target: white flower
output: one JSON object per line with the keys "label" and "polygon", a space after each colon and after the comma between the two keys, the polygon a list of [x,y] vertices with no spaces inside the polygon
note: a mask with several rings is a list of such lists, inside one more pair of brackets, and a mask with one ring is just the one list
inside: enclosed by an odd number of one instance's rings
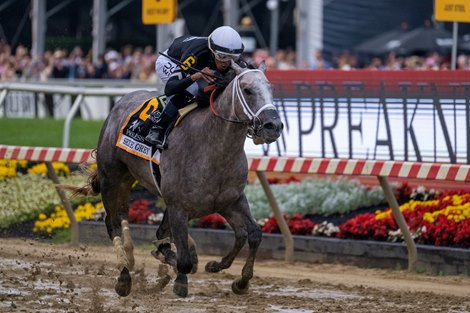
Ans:
{"label": "white flower", "polygon": [[339,227],[338,227],[331,223],[325,221],[323,222],[315,225],[312,231],[312,235],[320,236],[322,235],[330,237],[334,235],[339,232]]}
{"label": "white flower", "polygon": [[162,213],[154,213],[150,214],[147,220],[147,223],[150,224],[156,224],[160,223],[163,219],[164,214]]}

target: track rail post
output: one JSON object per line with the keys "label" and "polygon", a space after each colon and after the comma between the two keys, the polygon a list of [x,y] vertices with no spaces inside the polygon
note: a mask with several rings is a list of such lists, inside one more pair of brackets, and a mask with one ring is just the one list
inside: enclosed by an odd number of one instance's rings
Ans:
{"label": "track rail post", "polygon": [[285,245],[285,262],[290,263],[294,263],[294,243],[292,235],[283,216],[274,196],[267,180],[264,172],[260,171],[255,171],[258,177],[266,195],[275,217],[283,237]]}
{"label": "track rail post", "polygon": [[70,244],[73,246],[77,246],[79,242],[78,224],[75,218],[72,208],[71,204],[64,191],[59,185],[60,185],[59,179],[51,161],[46,162],[48,173],[49,178],[53,181],[56,186],[55,187],[63,205],[65,209],[71,224],[71,240]]}
{"label": "track rail post", "polygon": [[417,256],[417,249],[414,241],[411,236],[411,234],[401,211],[393,193],[392,189],[389,184],[386,177],[382,176],[377,176],[381,186],[385,194],[385,196],[392,211],[394,218],[398,225],[404,237],[404,241],[406,242],[408,253],[408,271],[415,271],[418,257]]}

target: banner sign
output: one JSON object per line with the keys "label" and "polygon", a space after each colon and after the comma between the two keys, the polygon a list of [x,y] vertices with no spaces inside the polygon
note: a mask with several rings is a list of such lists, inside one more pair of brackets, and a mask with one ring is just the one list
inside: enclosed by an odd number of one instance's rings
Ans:
{"label": "banner sign", "polygon": [[440,21],[457,22],[470,22],[470,0],[435,0],[435,16],[436,20]]}
{"label": "banner sign", "polygon": [[142,20],[143,24],[160,24],[171,23],[176,20],[177,12],[177,0],[142,0]]}
{"label": "banner sign", "polygon": [[247,140],[246,150],[248,154],[258,154],[270,156],[288,156],[337,158],[394,160],[428,162],[463,163],[470,164],[470,75],[469,71],[456,72],[416,71],[395,71],[391,72],[363,71],[348,72],[340,71],[268,71],[268,77],[275,87],[275,102],[285,126],[282,137],[275,144],[258,146]]}

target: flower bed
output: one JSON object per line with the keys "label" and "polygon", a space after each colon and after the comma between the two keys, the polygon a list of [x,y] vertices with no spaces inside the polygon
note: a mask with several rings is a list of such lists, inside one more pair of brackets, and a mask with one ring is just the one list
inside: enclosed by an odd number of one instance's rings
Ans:
{"label": "flower bed", "polygon": [[[35,219],[39,213],[47,213],[53,210],[55,205],[60,204],[60,200],[53,183],[47,176],[47,168],[45,163],[18,161],[0,161],[0,194],[2,195],[0,203],[0,229],[5,229],[10,227],[15,224],[27,222]],[[53,162],[52,164],[59,176],[60,183],[75,185],[85,184],[86,178],[79,175],[71,175],[69,167],[65,164],[60,162]]]}
{"label": "flower bed", "polygon": [[[380,189],[365,187],[354,181],[340,179],[336,181],[322,180],[312,180],[298,181],[293,177],[285,180],[274,179],[270,180],[290,231],[295,235],[331,237],[345,239],[359,239],[395,242],[403,240],[402,235],[393,218],[391,210],[384,205],[383,195]],[[416,242],[429,245],[470,248],[470,193],[456,191],[440,193],[422,188],[412,190],[405,183],[394,188],[402,212]],[[34,219],[33,231],[38,234],[52,234],[57,230],[66,229],[71,226],[51,183],[45,176],[47,169],[44,163],[34,163],[11,161],[1,161],[0,166],[0,182],[8,195],[0,206],[3,227]],[[140,186],[135,184],[129,212],[129,222],[137,224],[159,224],[163,216],[162,204],[154,198],[150,199]],[[270,216],[270,210],[261,187],[257,185],[249,185],[246,189],[247,197],[256,218],[264,233],[280,233],[275,217]],[[74,203],[76,220],[104,220],[104,209],[98,197],[87,203]],[[197,228],[228,229],[228,225],[221,215],[213,214],[190,222],[190,227]],[[68,166],[62,163],[53,163],[54,167],[62,178],[73,178]],[[80,185],[84,178],[77,177],[74,185]]]}
{"label": "flower bed", "polygon": [[[470,248],[470,193],[442,193],[434,199],[425,201],[413,199],[401,205],[400,208],[410,228],[413,237],[417,243],[439,246],[444,246],[466,248]],[[292,234],[306,236],[322,236],[349,239],[358,239],[395,242],[403,240],[402,235],[394,220],[390,208],[369,213],[359,214],[336,226],[327,220],[317,223],[299,214],[290,215],[283,215]],[[129,214],[129,222],[139,224],[157,224],[161,221],[163,214],[161,210],[150,206],[148,200],[136,200],[131,204]],[[198,228],[225,229],[230,228],[223,217],[217,214],[212,214],[190,222],[190,226]],[[258,220],[263,232],[272,234],[280,233],[276,219],[272,217]],[[62,225],[69,226],[61,221],[67,218],[65,214],[56,212],[47,219],[43,214],[38,219],[43,222],[56,219],[56,222],[48,222],[47,225],[53,229]],[[93,220],[102,220],[104,210],[81,215]]]}

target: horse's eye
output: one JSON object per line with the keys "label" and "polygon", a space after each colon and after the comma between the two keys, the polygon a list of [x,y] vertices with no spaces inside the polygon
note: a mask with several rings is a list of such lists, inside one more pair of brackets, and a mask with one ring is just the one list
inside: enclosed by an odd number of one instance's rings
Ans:
{"label": "horse's eye", "polygon": [[252,93],[252,91],[248,88],[246,88],[242,90],[248,95],[251,95]]}

